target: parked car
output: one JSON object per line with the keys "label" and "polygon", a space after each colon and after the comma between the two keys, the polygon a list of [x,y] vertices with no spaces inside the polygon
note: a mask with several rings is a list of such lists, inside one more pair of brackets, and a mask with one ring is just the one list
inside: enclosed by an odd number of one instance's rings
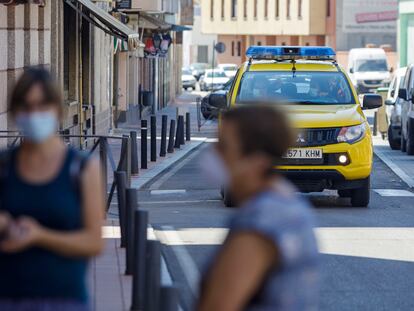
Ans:
{"label": "parked car", "polygon": [[414,81],[414,64],[411,64],[407,69],[402,87],[399,90],[398,96],[400,100],[401,108],[401,150],[406,153],[410,155],[414,155],[414,108],[413,110],[414,103],[414,99],[413,95],[414,87],[413,85]]}
{"label": "parked car", "polygon": [[227,77],[232,78],[236,75],[238,68],[239,67],[235,64],[222,64],[218,65],[218,68],[224,71]]}
{"label": "parked car", "polygon": [[388,68],[387,56],[384,50],[379,48],[359,48],[355,49],[351,49],[349,53],[348,64],[348,74],[358,93],[364,93],[375,92],[376,89],[380,87],[388,86],[391,81],[391,72],[394,70]]}
{"label": "parked car", "polygon": [[215,91],[210,93],[203,98],[201,104],[201,112],[204,118],[207,119],[217,118],[221,109],[225,108],[222,102],[218,101],[215,95],[226,94],[230,89],[233,82],[234,78],[232,78],[225,84],[221,90]]}
{"label": "parked car", "polygon": [[190,65],[190,70],[192,71],[192,75],[197,79],[197,82],[203,74],[204,75],[206,70],[212,67],[209,64],[205,63],[194,63]]}
{"label": "parked car", "polygon": [[204,73],[204,78],[200,80],[200,90],[203,91],[211,91],[218,90],[222,89],[225,84],[229,81],[229,79],[226,75],[225,72],[217,68],[216,69],[212,69],[206,70],[205,75]]}
{"label": "parked car", "polygon": [[403,68],[400,68],[396,71],[389,88],[387,98],[385,102],[386,106],[386,111],[389,122],[388,135],[388,139],[391,149],[395,150],[399,150],[401,147],[401,107],[400,98],[398,97],[398,93],[399,89],[403,87],[404,83],[404,78],[407,70],[407,66]]}
{"label": "parked car", "polygon": [[196,78],[192,75],[192,73],[189,69],[185,68],[183,68],[182,71],[182,77],[181,75],[182,85],[185,90],[189,89],[187,88],[193,88],[191,89],[195,90],[197,81],[196,82]]}

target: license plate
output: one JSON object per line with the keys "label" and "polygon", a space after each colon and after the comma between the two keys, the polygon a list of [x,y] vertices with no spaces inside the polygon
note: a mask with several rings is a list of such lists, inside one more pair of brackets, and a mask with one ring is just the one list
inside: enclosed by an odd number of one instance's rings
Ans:
{"label": "license plate", "polygon": [[285,155],[284,158],[289,159],[322,159],[323,155],[323,153],[322,149],[289,149]]}

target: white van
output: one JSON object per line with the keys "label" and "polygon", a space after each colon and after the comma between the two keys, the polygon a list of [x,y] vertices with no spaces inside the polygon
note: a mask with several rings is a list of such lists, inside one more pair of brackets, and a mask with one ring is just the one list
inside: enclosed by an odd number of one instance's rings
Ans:
{"label": "white van", "polygon": [[351,49],[349,53],[348,66],[348,73],[353,83],[359,94],[364,93],[373,92],[380,87],[388,86],[391,81],[391,77],[392,67],[390,71],[389,69],[386,54],[384,50],[380,48],[359,48],[355,49]]}

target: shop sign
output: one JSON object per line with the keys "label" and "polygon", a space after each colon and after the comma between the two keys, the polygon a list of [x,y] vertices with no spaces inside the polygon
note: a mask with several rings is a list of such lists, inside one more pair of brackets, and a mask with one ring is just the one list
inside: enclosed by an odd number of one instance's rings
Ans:
{"label": "shop sign", "polygon": [[45,5],[45,0],[0,0],[0,4],[7,5],[16,5],[30,3],[37,4],[43,6]]}
{"label": "shop sign", "polygon": [[118,0],[116,3],[116,8],[119,9],[131,9],[131,0]]}

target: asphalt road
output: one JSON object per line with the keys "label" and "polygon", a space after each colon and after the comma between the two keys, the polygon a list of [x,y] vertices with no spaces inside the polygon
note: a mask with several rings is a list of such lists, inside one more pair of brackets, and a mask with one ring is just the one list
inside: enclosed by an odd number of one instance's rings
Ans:
{"label": "asphalt road", "polygon": [[[322,286],[321,291],[321,310],[332,311],[379,310],[414,310],[414,230],[411,226],[414,222],[414,194],[408,188],[386,165],[376,157],[372,177],[372,200],[369,208],[351,208],[347,199],[338,199],[332,191],[316,194],[305,195],[315,204],[314,211],[318,221],[316,232],[321,253]],[[154,180],[148,187],[140,192],[141,207],[150,211],[150,221],[155,230],[156,235],[163,243],[163,254],[172,278],[179,288],[182,310],[191,310],[198,291],[197,285],[204,268],[224,238],[228,220],[235,211],[224,207],[220,199],[218,187],[208,183],[199,170],[200,156],[207,143],[182,160],[179,164]]]}

